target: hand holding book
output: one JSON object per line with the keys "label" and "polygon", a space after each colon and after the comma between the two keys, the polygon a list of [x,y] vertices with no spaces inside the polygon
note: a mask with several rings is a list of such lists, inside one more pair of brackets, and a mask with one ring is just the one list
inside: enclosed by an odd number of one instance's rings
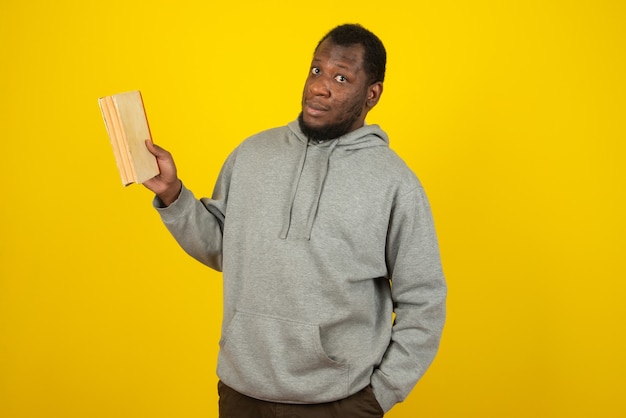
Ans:
{"label": "hand holding book", "polygon": [[146,146],[150,153],[155,156],[160,172],[160,174],[143,182],[144,186],[156,194],[166,207],[177,199],[182,187],[182,183],[177,176],[177,170],[172,156],[169,152],[155,144],[150,140],[145,140]]}

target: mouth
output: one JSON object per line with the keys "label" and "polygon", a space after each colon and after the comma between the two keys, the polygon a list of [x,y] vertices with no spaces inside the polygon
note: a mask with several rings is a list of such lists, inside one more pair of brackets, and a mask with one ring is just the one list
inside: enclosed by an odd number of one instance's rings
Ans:
{"label": "mouth", "polygon": [[329,108],[317,102],[313,101],[305,101],[304,106],[304,111],[311,116],[318,116],[329,110]]}

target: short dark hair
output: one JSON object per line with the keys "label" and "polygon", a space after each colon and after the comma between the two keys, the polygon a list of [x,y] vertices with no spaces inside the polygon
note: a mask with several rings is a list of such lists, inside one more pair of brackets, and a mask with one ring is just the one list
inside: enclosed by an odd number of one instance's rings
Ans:
{"label": "short dark hair", "polygon": [[329,39],[336,45],[347,46],[359,44],[364,47],[363,63],[370,84],[384,81],[386,64],[386,51],[382,42],[375,34],[358,24],[344,24],[334,28],[325,35],[318,43],[316,50],[324,40]]}

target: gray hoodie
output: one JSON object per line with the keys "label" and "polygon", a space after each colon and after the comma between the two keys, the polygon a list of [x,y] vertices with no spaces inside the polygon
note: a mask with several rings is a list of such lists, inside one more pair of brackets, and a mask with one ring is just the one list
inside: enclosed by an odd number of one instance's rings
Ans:
{"label": "gray hoodie", "polygon": [[376,125],[367,125],[335,140],[309,144],[295,121],[286,126],[262,132],[242,142],[225,161],[211,198],[196,199],[184,186],[178,200],[165,209],[156,205],[164,223],[185,251],[201,262],[224,273],[224,312],[217,373],[222,381],[239,392],[258,399],[289,403],[320,403],[345,398],[370,384],[384,412],[405,398],[435,357],[444,321],[446,289],[430,207],[417,177],[389,147],[387,135]]}

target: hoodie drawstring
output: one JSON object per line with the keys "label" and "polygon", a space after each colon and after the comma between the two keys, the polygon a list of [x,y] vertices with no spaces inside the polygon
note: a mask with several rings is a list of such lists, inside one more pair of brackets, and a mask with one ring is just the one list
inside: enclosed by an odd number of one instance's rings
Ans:
{"label": "hoodie drawstring", "polygon": [[339,141],[335,140],[328,148],[325,164],[323,166],[323,172],[319,182],[315,199],[308,216],[307,225],[306,229],[307,233],[306,239],[310,241],[314,220],[316,218],[320,200],[326,178],[328,172],[330,156],[337,145]]}
{"label": "hoodie drawstring", "polygon": [[300,160],[298,173],[296,178],[292,185],[291,195],[289,201],[289,206],[286,212],[286,218],[280,236],[281,239],[286,239],[290,228],[293,208],[294,203],[300,181],[305,164],[308,147],[308,144],[305,140],[304,144],[304,148]]}
{"label": "hoodie drawstring", "polygon": [[[328,147],[324,164],[320,167],[322,171],[317,188],[315,198],[312,203],[308,214],[306,226],[306,239],[310,240],[314,221],[316,217],[325,181],[328,173],[330,157],[332,153],[339,141],[335,139]],[[289,201],[289,207],[286,212],[286,218],[280,236],[281,239],[286,239],[289,233],[292,220],[294,204],[306,162],[309,143],[305,142],[297,173],[294,180]]]}

